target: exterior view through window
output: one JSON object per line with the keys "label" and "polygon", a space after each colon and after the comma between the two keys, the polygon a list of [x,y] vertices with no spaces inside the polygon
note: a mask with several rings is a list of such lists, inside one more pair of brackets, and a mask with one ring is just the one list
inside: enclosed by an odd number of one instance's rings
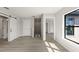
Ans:
{"label": "exterior view through window", "polygon": [[65,38],[69,40],[78,44],[79,44],[79,10],[76,10],[70,13],[65,15],[65,20],[64,21],[65,25],[64,30],[65,28],[64,32]]}

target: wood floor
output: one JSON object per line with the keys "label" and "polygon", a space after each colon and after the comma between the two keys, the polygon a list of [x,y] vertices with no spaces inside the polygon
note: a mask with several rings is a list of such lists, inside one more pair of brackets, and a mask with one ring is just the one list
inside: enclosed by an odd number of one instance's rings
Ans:
{"label": "wood floor", "polygon": [[18,38],[12,41],[13,42],[8,42],[4,40],[0,40],[0,52],[69,52],[67,50],[58,43],[52,39],[51,38],[47,38],[47,41],[44,41],[40,38],[24,37],[19,37],[21,38]]}

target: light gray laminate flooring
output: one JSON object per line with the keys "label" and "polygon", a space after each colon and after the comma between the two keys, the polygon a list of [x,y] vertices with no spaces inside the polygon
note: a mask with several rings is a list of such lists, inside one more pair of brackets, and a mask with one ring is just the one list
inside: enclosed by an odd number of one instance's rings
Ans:
{"label": "light gray laminate flooring", "polygon": [[54,40],[52,39],[54,38],[49,38],[48,36],[46,41],[44,41],[40,38],[24,37],[20,37],[16,39],[10,42],[9,42],[5,40],[1,40],[0,38],[0,52],[67,52],[67,50]]}

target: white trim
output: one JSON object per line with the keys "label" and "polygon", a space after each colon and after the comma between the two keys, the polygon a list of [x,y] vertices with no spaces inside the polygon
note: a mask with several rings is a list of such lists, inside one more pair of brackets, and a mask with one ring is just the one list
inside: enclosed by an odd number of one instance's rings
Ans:
{"label": "white trim", "polygon": [[55,39],[55,16],[54,18],[54,41]]}
{"label": "white trim", "polygon": [[34,39],[34,17],[31,22],[32,22],[31,25],[32,26],[31,29],[31,35]]}

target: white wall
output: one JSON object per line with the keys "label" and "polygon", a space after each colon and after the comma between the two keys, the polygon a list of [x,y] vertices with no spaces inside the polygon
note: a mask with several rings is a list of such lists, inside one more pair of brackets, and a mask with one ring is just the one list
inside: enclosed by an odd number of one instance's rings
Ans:
{"label": "white wall", "polygon": [[23,36],[32,36],[32,20],[34,19],[30,18],[21,19],[23,20]]}
{"label": "white wall", "polygon": [[45,40],[46,40],[46,23],[48,23],[48,33],[54,33],[54,22],[55,16],[54,15],[50,15],[44,14],[42,15],[41,16],[41,21],[42,19],[41,26],[41,31],[42,39]]}
{"label": "white wall", "polygon": [[[53,14],[48,14],[44,15],[46,16],[46,23],[48,23],[48,33],[54,33],[54,29],[55,25],[54,26],[55,21],[54,23],[55,17],[55,15]],[[46,25],[46,27],[47,27],[47,26]]]}
{"label": "white wall", "polygon": [[8,33],[9,37],[8,41],[11,41],[21,36],[22,36],[22,21],[19,19],[9,18],[9,21],[8,26],[9,26],[8,30],[9,28],[8,32],[10,33]]}
{"label": "white wall", "polygon": [[17,19],[17,27],[18,33],[18,37],[21,36],[22,36],[23,32],[23,23],[22,19],[18,18]]}
{"label": "white wall", "polygon": [[72,11],[76,9],[76,7],[68,7],[66,8],[67,7],[64,8],[58,12],[56,13],[55,18],[56,16],[55,21],[55,40],[58,42],[68,50],[71,51],[75,52],[73,51],[79,51],[79,45],[72,42],[64,38],[64,15],[71,12]]}
{"label": "white wall", "polygon": [[53,19],[48,18],[50,19],[46,19],[46,23],[48,23],[48,27],[46,26],[48,30],[48,33],[54,33],[54,19],[52,18]]}
{"label": "white wall", "polygon": [[11,18],[9,19],[10,23],[10,36],[8,41],[11,41],[17,38],[18,34],[17,25],[17,20],[13,18]]}
{"label": "white wall", "polygon": [[9,30],[10,28],[9,32],[10,30],[9,39],[8,41],[11,41],[21,36],[32,36],[32,22],[33,18],[21,18],[13,19],[15,18],[10,18],[9,20],[10,24],[9,22],[10,27]]}

